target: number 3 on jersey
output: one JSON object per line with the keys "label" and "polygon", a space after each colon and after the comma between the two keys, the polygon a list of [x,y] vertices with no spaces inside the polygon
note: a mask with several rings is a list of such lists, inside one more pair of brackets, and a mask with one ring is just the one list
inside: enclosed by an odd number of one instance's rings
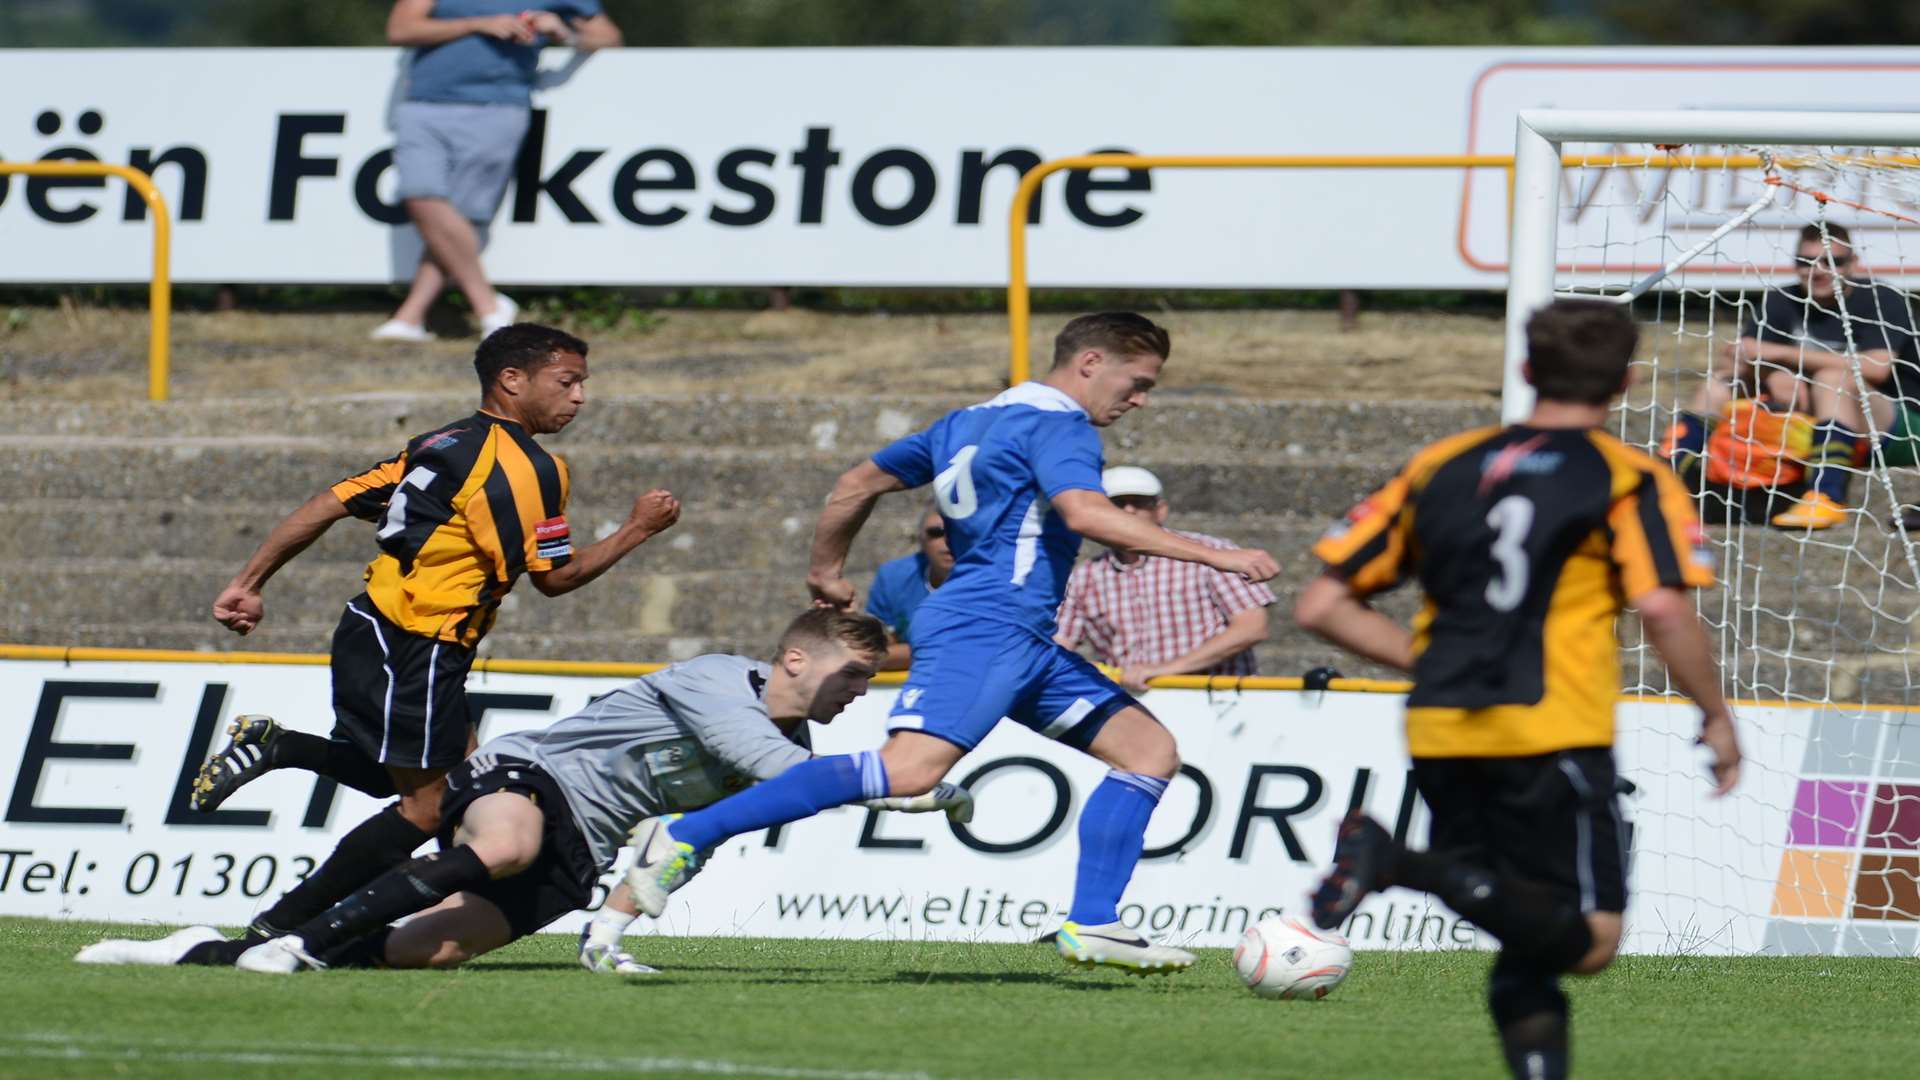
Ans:
{"label": "number 3 on jersey", "polygon": [[978,445],[968,445],[961,448],[950,460],[948,467],[936,475],[934,482],[936,502],[942,515],[952,521],[970,517],[978,508],[978,501],[971,472],[971,464],[978,450]]}
{"label": "number 3 on jersey", "polygon": [[1509,612],[1517,608],[1525,597],[1529,586],[1530,563],[1524,544],[1535,515],[1535,505],[1525,496],[1509,495],[1496,502],[1485,519],[1496,534],[1491,546],[1491,553],[1497,565],[1485,591],[1486,602],[1496,611]]}

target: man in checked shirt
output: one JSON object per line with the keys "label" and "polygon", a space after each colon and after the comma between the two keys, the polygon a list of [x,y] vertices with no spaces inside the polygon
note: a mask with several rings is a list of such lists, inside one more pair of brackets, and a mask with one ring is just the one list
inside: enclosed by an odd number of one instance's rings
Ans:
{"label": "man in checked shirt", "polygon": [[[1253,647],[1268,636],[1267,608],[1276,598],[1266,586],[1195,563],[1111,550],[1076,566],[1067,583],[1056,640],[1074,650],[1083,638],[1090,641],[1102,662],[1120,669],[1119,682],[1130,691],[1141,692],[1152,677],[1177,674],[1254,675]],[[1123,466],[1106,469],[1101,476],[1104,491],[1115,506],[1164,526],[1170,513],[1160,480],[1145,468]],[[1212,536],[1174,530],[1190,540],[1225,549],[1236,545]]]}

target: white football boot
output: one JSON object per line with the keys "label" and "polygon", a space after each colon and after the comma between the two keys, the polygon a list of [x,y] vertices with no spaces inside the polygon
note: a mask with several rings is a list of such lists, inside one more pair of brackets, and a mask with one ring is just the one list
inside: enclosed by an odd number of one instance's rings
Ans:
{"label": "white football boot", "polygon": [[324,970],[327,965],[308,954],[303,941],[296,935],[288,934],[257,945],[240,954],[234,964],[237,969],[261,973],[292,974],[305,968]]}
{"label": "white football boot", "polygon": [[637,975],[658,974],[658,969],[639,962],[615,943],[597,943],[590,940],[594,925],[590,924],[582,929],[579,939],[578,960],[585,969],[596,974]]}
{"label": "white football boot", "polygon": [[1137,976],[1174,973],[1192,966],[1196,958],[1192,953],[1174,947],[1156,944],[1128,928],[1124,923],[1116,922],[1095,926],[1082,926],[1068,920],[1056,933],[1054,939],[1058,953],[1070,964],[1088,968],[1103,966],[1112,967]]}
{"label": "white football boot", "polygon": [[208,942],[225,940],[225,935],[208,926],[194,926],[180,930],[160,939],[144,940],[109,938],[84,948],[75,956],[75,961],[83,964],[168,966],[177,964],[186,953],[196,946]]}

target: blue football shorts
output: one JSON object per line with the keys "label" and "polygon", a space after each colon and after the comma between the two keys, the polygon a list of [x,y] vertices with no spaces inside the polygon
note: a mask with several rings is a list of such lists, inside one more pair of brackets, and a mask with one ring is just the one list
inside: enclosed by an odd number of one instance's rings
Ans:
{"label": "blue football shorts", "polygon": [[971,750],[1005,718],[1047,737],[1084,751],[1111,716],[1137,701],[1083,657],[1025,629],[1007,623],[921,608],[916,615],[911,669],[888,719],[888,731],[918,730]]}

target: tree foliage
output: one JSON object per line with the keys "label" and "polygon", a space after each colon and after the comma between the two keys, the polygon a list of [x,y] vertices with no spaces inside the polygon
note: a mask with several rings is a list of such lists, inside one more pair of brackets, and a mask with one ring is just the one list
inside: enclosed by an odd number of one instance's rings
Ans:
{"label": "tree foliage", "polygon": [[[602,0],[631,44],[660,47],[1208,45],[1283,46],[1664,44],[1779,45],[1899,44],[1920,38],[1920,3],[1885,0],[1688,0],[1336,0],[691,0]],[[382,44],[389,3],[384,0],[0,0],[0,43],[12,46],[333,46]]]}
{"label": "tree foliage", "polygon": [[1343,0],[1331,3],[1320,0],[1169,0],[1171,43],[1183,45],[1302,46],[1352,45],[1357,46],[1505,44],[1517,45],[1580,44],[1595,41],[1599,30],[1590,19],[1543,13],[1549,5],[1533,0],[1479,0],[1433,4],[1432,0]]}

